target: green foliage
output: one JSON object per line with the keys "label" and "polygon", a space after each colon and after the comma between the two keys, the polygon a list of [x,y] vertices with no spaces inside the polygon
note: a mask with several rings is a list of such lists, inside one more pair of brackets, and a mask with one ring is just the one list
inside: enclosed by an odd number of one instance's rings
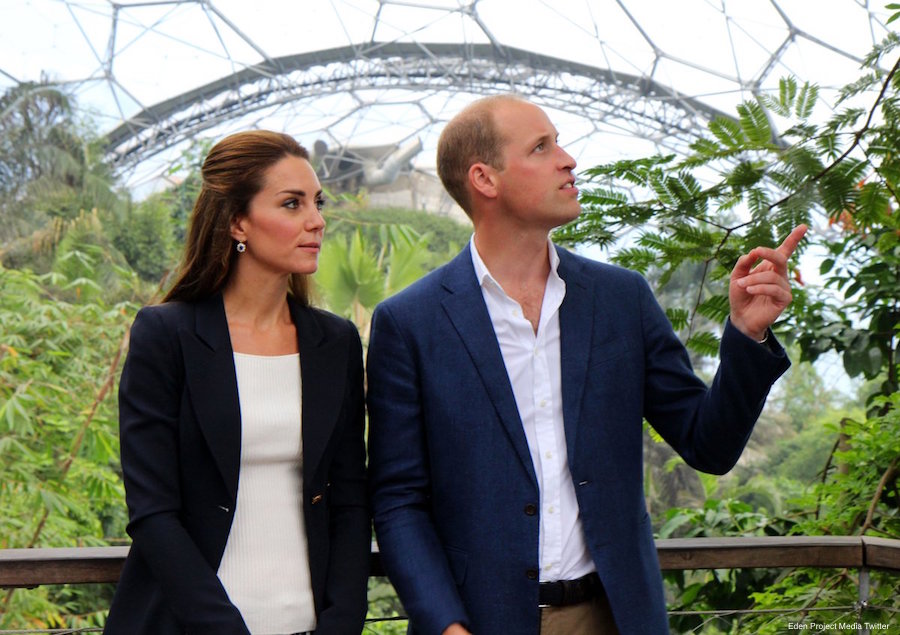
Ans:
{"label": "green foliage", "polygon": [[[673,599],[669,604],[671,629],[678,633],[696,632],[706,620],[693,612],[741,609],[751,608],[753,594],[764,590],[777,579],[778,571],[763,569],[721,569],[723,570],[670,571],[664,572],[664,579]],[[745,537],[771,535],[782,528],[766,515],[755,510],[749,505],[740,501],[710,499],[699,509],[672,509],[667,512],[665,522],[658,533],[658,538],[729,536],[741,536]],[[738,621],[733,615],[719,620],[729,626]]]}
{"label": "green foliage", "polygon": [[381,251],[385,244],[384,226],[397,226],[411,229],[421,235],[429,235],[427,249],[429,256],[425,264],[428,271],[450,260],[469,239],[472,229],[470,225],[460,223],[455,220],[420,211],[392,208],[388,209],[370,208],[360,204],[338,206],[335,210],[326,205],[324,214],[327,222],[325,243],[323,252],[328,250],[333,239],[343,237],[345,241],[358,231],[362,234],[364,240],[377,251]]}
{"label": "green foliage", "polygon": [[130,271],[122,255],[117,251],[108,237],[96,210],[89,214],[82,213],[76,218],[64,224],[65,229],[62,239],[56,247],[56,254],[52,270],[62,275],[68,282],[60,287],[59,293],[66,299],[81,300],[102,296],[109,299],[121,294],[130,283]]}
{"label": "green foliage", "polygon": [[173,267],[176,256],[175,236],[176,230],[171,203],[172,195],[167,193],[154,195],[139,203],[129,206],[128,210],[115,222],[113,244],[122,254],[132,269],[144,280],[159,283],[164,276]]}
{"label": "green foliage", "polygon": [[168,177],[174,182],[173,186],[152,196],[169,209],[172,226],[174,243],[178,245],[183,244],[186,235],[190,217],[193,207],[202,185],[201,167],[206,156],[213,145],[213,141],[209,139],[194,140],[191,144],[169,168]]}
{"label": "green foliage", "polygon": [[724,500],[708,499],[701,509],[684,509],[674,508],[667,511],[664,523],[657,533],[657,537],[662,539],[674,538],[728,536],[747,536],[778,535],[773,529],[772,519],[745,503],[737,500]]}
{"label": "green foliage", "polygon": [[[786,77],[776,93],[739,105],[737,120],[719,118],[709,123],[709,135],[695,143],[688,157],[676,161],[671,155],[620,161],[588,170],[590,184],[583,198],[585,210],[580,218],[558,232],[557,239],[569,242],[593,242],[612,249],[623,229],[638,229],[636,241],[612,253],[612,261],[645,272],[659,270],[659,285],[665,285],[681,268],[698,265],[704,268],[694,299],[685,299],[685,305],[669,307],[679,329],[689,326],[685,341],[691,350],[704,355],[716,355],[716,332],[728,311],[724,281],[738,256],[759,245],[775,246],[795,225],[817,219],[829,229],[810,233],[808,241],[831,254],[822,269],[823,289],[800,290],[777,327],[787,340],[799,343],[802,359],[813,360],[829,350],[839,353],[850,376],[885,376],[880,395],[897,391],[897,369],[900,281],[900,215],[892,213],[897,204],[895,178],[900,176],[900,142],[895,132],[900,120],[892,75],[886,78],[876,71],[871,79],[847,92],[872,96],[872,112],[881,107],[881,122],[869,118],[864,128],[853,132],[847,128],[861,118],[858,111],[840,113],[821,126],[808,121],[819,95],[815,87]],[[787,131],[777,139],[771,122],[786,118]],[[711,320],[704,328],[694,328],[697,314]],[[886,44],[882,55],[895,46]]]}
{"label": "green foliage", "polygon": [[[108,304],[95,293],[74,303],[63,299],[76,280],[59,273],[40,275],[0,267],[0,398],[0,513],[3,522],[1,548],[95,546],[123,536],[126,517],[118,465],[118,431],[114,388],[126,332],[136,307],[130,303]],[[0,596],[0,627],[88,626],[102,624],[103,614],[98,610],[97,594],[110,595],[107,588],[77,587],[47,587]],[[89,261],[77,265],[89,267]]]}
{"label": "green foliage", "polygon": [[366,311],[371,311],[384,296],[385,276],[379,265],[377,256],[363,241],[361,233],[357,232],[348,243],[332,238],[328,249],[323,251],[316,279],[317,289],[330,309],[339,314],[358,317]]}
{"label": "green foliage", "polygon": [[[875,399],[877,409],[884,414],[865,419],[843,418],[830,432],[841,439],[824,467],[826,477],[800,502],[790,533],[806,535],[872,535],[896,538],[900,533],[900,469],[900,393]],[[853,606],[858,597],[859,579],[856,571],[820,569],[797,569],[788,571],[769,587],[753,594],[754,606],[761,609],[795,608],[816,609],[839,606]],[[893,617],[900,609],[900,581],[896,574],[873,571],[871,575],[869,607],[861,616],[870,622],[893,623]],[[779,625],[759,614],[745,621],[747,632],[780,633]],[[828,615],[816,612],[817,621]]]}
{"label": "green foliage", "polygon": [[69,96],[50,85],[25,83],[9,89],[0,97],[0,216],[4,221],[0,226],[0,244],[28,236],[52,218],[73,219],[82,211],[94,208],[112,209],[118,203],[118,195],[110,188],[111,179],[108,167],[102,161],[103,145],[75,116]]}
{"label": "green foliage", "polygon": [[[655,511],[674,482],[702,507],[674,508],[656,519],[662,537],[849,533],[899,537],[897,361],[900,333],[900,232],[897,191],[900,180],[900,74],[880,68],[900,45],[894,33],[871,52],[860,79],[844,88],[832,117],[822,124],[809,121],[819,98],[817,87],[786,77],[775,92],[738,105],[735,119],[716,119],[686,157],[660,156],[616,162],[589,170],[582,217],[559,232],[557,240],[595,244],[614,251],[613,261],[643,272],[655,282],[667,315],[697,358],[717,354],[719,325],[728,313],[725,280],[738,255],[759,244],[774,246],[798,221],[820,225],[807,242],[826,255],[820,269],[822,286],[797,284],[794,303],[777,327],[782,339],[795,343],[803,361],[838,354],[849,375],[867,379],[871,394],[865,406],[850,409],[820,388],[807,365],[799,364],[769,402],[781,415],[756,427],[777,450],[770,457],[740,466],[730,480],[696,475],[670,454],[655,452],[646,469]],[[0,517],[3,523],[0,547],[98,545],[123,539],[126,518],[119,472],[114,391],[126,331],[136,308],[172,263],[174,246],[181,243],[199,183],[198,167],[209,146],[200,144],[185,153],[172,171],[188,174],[172,188],[135,205],[115,190],[94,135],[74,117],[69,96],[47,86],[31,85],[9,90],[0,100],[0,258],[21,270],[0,269]],[[454,255],[472,232],[468,226],[415,211],[366,209],[346,204],[327,211],[328,235],[316,284],[329,307],[354,318],[364,332],[373,304]],[[672,609],[819,607],[852,603],[856,596],[856,572],[747,570],[666,574]],[[102,624],[111,589],[78,584],[71,587],[47,587],[0,596],[0,628],[80,627]],[[388,582],[370,581],[370,618],[395,617],[403,612]],[[760,616],[720,620],[732,632],[781,632],[785,621]],[[897,610],[900,593],[896,576],[872,574],[873,602]],[[405,633],[404,620],[370,622],[365,632]],[[700,628],[699,618],[676,613],[672,624],[680,632]],[[618,245],[623,233],[635,236],[628,245]]]}
{"label": "green foliage", "polygon": [[430,236],[419,234],[406,226],[380,226],[379,233],[381,248],[377,253],[364,236],[359,227],[347,243],[339,237],[331,237],[320,258],[319,269],[315,278],[317,290],[324,301],[325,306],[334,312],[351,318],[365,337],[367,333],[372,312],[380,301],[416,280],[425,273],[429,255],[427,248]]}
{"label": "green foliage", "polygon": [[[757,633],[761,635],[778,635],[785,633],[786,621],[801,625],[810,632],[821,632],[823,624],[829,626],[837,633],[860,632],[855,627],[856,622],[890,626],[896,624],[898,586],[896,582],[896,573],[873,571],[869,573],[870,594],[866,606],[860,605],[858,592],[860,581],[858,572],[849,570],[827,571],[812,569],[796,569],[778,580],[765,590],[752,594],[753,606],[762,611],[746,616],[740,620],[734,633]],[[848,628],[836,628],[840,623],[853,625]],[[777,613],[783,609],[787,613]]]}
{"label": "green foliage", "polygon": [[403,635],[407,633],[408,622],[405,618],[405,611],[402,606],[391,583],[386,578],[370,577],[368,588],[368,602],[369,608],[367,618],[367,623],[363,630],[364,634],[375,633],[382,635]]}
{"label": "green foliage", "polygon": [[[822,534],[900,536],[900,468],[898,375],[900,364],[900,202],[900,62],[887,60],[900,49],[900,36],[892,33],[868,55],[860,78],[843,89],[830,120],[821,123],[810,120],[820,96],[815,86],[786,77],[775,92],[738,105],[735,119],[714,119],[686,157],[659,156],[615,162],[588,170],[581,217],[556,233],[557,241],[595,243],[609,250],[612,261],[642,271],[659,284],[670,321],[694,354],[716,355],[717,335],[728,310],[725,282],[738,256],[759,245],[774,246],[799,222],[814,226],[802,248],[826,254],[820,269],[821,285],[805,284],[794,263],[788,269],[795,280],[794,301],[775,327],[782,340],[795,346],[802,361],[813,362],[824,355],[839,356],[848,375],[868,379],[864,417],[834,405],[830,395],[787,391],[783,407],[792,419],[780,450],[757,466],[743,466],[725,501],[708,498],[703,509],[672,509],[662,521],[659,536]],[[815,609],[854,602],[858,588],[854,572],[822,570],[779,573],[767,571],[667,574],[674,609],[795,608]],[[758,614],[749,618],[722,618],[726,632],[783,632],[784,620]],[[900,606],[900,585],[895,576],[873,575],[872,590],[875,601],[895,612]],[[672,626],[678,633],[701,628],[701,618],[676,612]],[[687,295],[666,292],[674,281]],[[618,243],[621,235],[632,237],[626,245]]]}
{"label": "green foliage", "polygon": [[789,478],[806,486],[821,480],[822,474],[837,436],[820,421],[802,431],[794,437],[778,443],[767,457],[765,470],[775,477]]}
{"label": "green foliage", "polygon": [[883,414],[867,418],[846,417],[829,426],[834,436],[840,435],[842,442],[837,445],[826,467],[827,477],[813,492],[807,503],[807,513],[797,527],[798,531],[808,535],[822,534],[851,535],[868,533],[888,537],[900,537],[900,465],[900,392],[886,397],[878,397],[874,403]]}

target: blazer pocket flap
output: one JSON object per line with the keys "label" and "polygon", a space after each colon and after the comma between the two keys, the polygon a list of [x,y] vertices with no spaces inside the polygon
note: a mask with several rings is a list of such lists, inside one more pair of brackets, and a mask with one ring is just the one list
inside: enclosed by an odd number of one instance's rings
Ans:
{"label": "blazer pocket flap", "polygon": [[445,551],[454,580],[457,586],[462,586],[465,580],[467,568],[468,553],[464,551],[451,547],[445,547]]}

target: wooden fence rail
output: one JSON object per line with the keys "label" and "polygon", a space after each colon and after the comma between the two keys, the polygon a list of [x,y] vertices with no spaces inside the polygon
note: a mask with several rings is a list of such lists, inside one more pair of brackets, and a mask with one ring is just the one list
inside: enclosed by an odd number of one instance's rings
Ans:
{"label": "wooden fence rail", "polygon": [[[662,570],[724,569],[731,568],[791,568],[796,567],[878,569],[900,572],[900,541],[869,537],[794,536],[788,537],[697,538],[658,540],[656,544]],[[0,549],[0,588],[34,587],[49,584],[112,583],[117,582],[129,547],[83,547],[76,548]],[[372,548],[372,575],[383,575],[378,549]]]}

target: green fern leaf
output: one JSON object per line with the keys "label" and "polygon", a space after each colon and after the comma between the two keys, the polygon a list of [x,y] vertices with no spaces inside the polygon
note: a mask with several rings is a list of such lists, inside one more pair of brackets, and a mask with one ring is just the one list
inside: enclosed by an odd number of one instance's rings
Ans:
{"label": "green fern leaf", "polygon": [[730,119],[719,117],[711,121],[708,126],[713,135],[725,146],[729,148],[735,148],[742,147],[745,140],[741,128],[740,124]]}
{"label": "green fern leaf", "polygon": [[718,294],[711,297],[705,301],[697,308],[697,312],[701,315],[710,319],[718,323],[723,323],[730,313],[730,303],[727,295]]}
{"label": "green fern leaf", "polygon": [[667,317],[672,325],[673,330],[678,331],[688,327],[690,315],[688,311],[684,309],[668,308],[665,311]]}
{"label": "green fern leaf", "polygon": [[797,82],[795,78],[791,77],[786,77],[779,80],[779,103],[782,109],[779,114],[783,113],[785,117],[789,116],[792,108],[794,105],[797,93]]}
{"label": "green fern leaf", "polygon": [[693,335],[686,341],[686,346],[691,350],[705,356],[713,357],[718,354],[719,342],[719,338],[711,332],[703,331]]}
{"label": "green fern leaf", "polygon": [[764,146],[770,142],[772,138],[772,133],[770,125],[764,109],[758,102],[745,102],[737,107],[741,128],[747,139],[755,146],[759,147]]}
{"label": "green fern leaf", "polygon": [[806,81],[801,89],[795,105],[795,113],[797,117],[804,120],[809,118],[815,106],[818,96],[818,88],[815,84],[811,84]]}

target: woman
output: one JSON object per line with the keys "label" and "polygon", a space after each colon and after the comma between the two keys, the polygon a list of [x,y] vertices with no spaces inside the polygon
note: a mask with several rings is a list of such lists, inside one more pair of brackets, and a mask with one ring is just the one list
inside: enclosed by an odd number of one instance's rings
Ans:
{"label": "woman", "polygon": [[350,322],[308,306],[306,277],[316,271],[324,227],[321,187],[304,148],[288,136],[262,130],[231,135],[212,148],[202,167],[203,186],[194,207],[181,274],[162,304],[142,309],[135,320],[119,390],[121,452],[132,544],[104,630],[108,635],[209,634],[221,635],[360,634],[365,616],[370,533],[365,487],[363,371],[358,333]]}

